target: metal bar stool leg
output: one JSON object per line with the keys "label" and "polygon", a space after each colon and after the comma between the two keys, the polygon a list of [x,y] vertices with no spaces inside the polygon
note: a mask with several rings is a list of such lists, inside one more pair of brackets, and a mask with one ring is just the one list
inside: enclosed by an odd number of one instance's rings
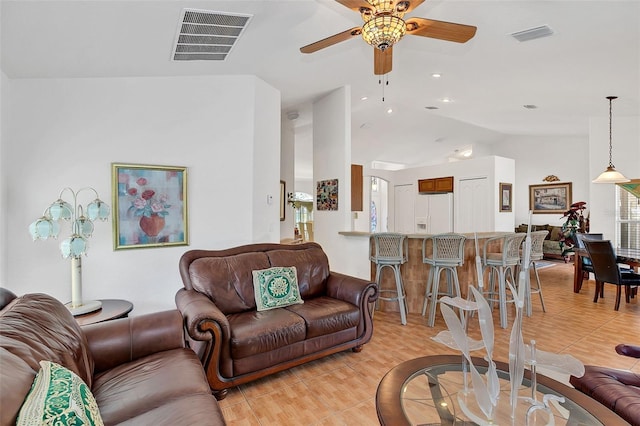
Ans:
{"label": "metal bar stool leg", "polygon": [[434,280],[433,278],[436,266],[431,266],[429,272],[427,283],[426,290],[425,289],[424,300],[422,310],[422,316],[425,316],[428,302],[429,302],[430,295]]}
{"label": "metal bar stool leg", "polygon": [[407,307],[402,278],[401,276],[400,265],[394,265],[393,270],[394,268],[396,283],[396,289],[398,302],[402,325],[406,325],[407,321],[406,317],[407,311]]}
{"label": "metal bar stool leg", "polygon": [[429,309],[428,326],[433,327],[435,323],[435,317],[439,290],[439,286],[440,276],[442,272],[442,268],[439,266],[433,266],[434,271],[434,275],[432,284],[431,289],[431,297]]}
{"label": "metal bar stool leg", "polygon": [[499,288],[499,299],[500,319],[500,323],[502,328],[506,328],[507,326],[506,298],[506,272],[504,268],[500,267],[499,270],[499,280],[498,284]]}

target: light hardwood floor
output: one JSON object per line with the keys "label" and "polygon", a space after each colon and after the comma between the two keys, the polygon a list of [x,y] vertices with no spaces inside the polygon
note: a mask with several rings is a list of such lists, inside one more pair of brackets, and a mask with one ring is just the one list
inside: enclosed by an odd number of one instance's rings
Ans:
{"label": "light hardwood floor", "polygon": [[[399,363],[410,359],[432,354],[450,354],[451,350],[430,339],[446,327],[438,311],[434,328],[427,327],[424,317],[410,313],[407,326],[401,326],[398,313],[375,312],[373,337],[360,353],[346,351],[231,390],[220,405],[228,425],[378,425],[375,404],[375,395],[378,384],[386,372]],[[586,364],[603,365],[640,372],[640,360],[620,356],[613,350],[617,343],[640,344],[640,303],[637,296],[627,305],[623,299],[619,312],[614,312],[615,286],[605,284],[605,298],[593,303],[594,280],[585,281],[580,294],[573,294],[573,265],[559,263],[540,271],[547,312],[542,312],[538,295],[533,295],[533,316],[524,319],[523,333],[526,343],[535,338],[538,349],[560,353],[572,354]],[[509,306],[509,325],[506,330],[500,328],[496,309],[494,313],[495,333],[495,360],[507,361],[509,334],[514,315],[514,308]],[[470,333],[479,337],[476,320],[470,322]]]}

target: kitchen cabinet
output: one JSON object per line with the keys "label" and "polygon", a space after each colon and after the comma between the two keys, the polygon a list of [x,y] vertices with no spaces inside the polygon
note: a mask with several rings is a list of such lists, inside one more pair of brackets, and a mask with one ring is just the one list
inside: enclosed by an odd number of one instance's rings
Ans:
{"label": "kitchen cabinet", "polygon": [[351,211],[363,211],[363,166],[361,165],[351,164]]}
{"label": "kitchen cabinet", "polygon": [[444,193],[453,192],[454,183],[454,179],[453,175],[448,177],[441,177],[437,178],[425,179],[418,180],[418,192],[423,193]]}

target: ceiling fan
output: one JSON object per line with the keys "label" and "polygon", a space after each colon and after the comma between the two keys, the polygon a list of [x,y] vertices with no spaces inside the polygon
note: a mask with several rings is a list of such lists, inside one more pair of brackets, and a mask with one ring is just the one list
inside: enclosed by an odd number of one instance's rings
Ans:
{"label": "ceiling fan", "polygon": [[404,20],[403,16],[425,1],[423,0],[335,0],[341,4],[360,13],[364,23],[362,27],[355,27],[305,46],[300,49],[302,53],[312,53],[338,43],[361,35],[366,42],[374,47],[374,75],[384,75],[392,70],[392,55],[393,45],[397,42],[406,34],[434,38],[454,42],[463,43],[473,38],[476,32],[476,27],[467,25],[415,17]]}

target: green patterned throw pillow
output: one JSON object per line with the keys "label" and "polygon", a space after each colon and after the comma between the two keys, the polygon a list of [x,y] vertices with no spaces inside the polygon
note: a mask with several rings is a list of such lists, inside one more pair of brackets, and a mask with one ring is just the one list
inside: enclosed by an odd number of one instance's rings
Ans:
{"label": "green patterned throw pillow", "polygon": [[16,424],[17,426],[54,425],[103,425],[97,404],[89,388],[78,375],[64,367],[49,361],[40,361],[41,368],[35,378],[31,389],[20,410]]}
{"label": "green patterned throw pillow", "polygon": [[304,303],[300,296],[297,280],[297,271],[295,267],[275,267],[267,269],[252,271],[255,297],[258,312],[262,311],[291,305]]}

